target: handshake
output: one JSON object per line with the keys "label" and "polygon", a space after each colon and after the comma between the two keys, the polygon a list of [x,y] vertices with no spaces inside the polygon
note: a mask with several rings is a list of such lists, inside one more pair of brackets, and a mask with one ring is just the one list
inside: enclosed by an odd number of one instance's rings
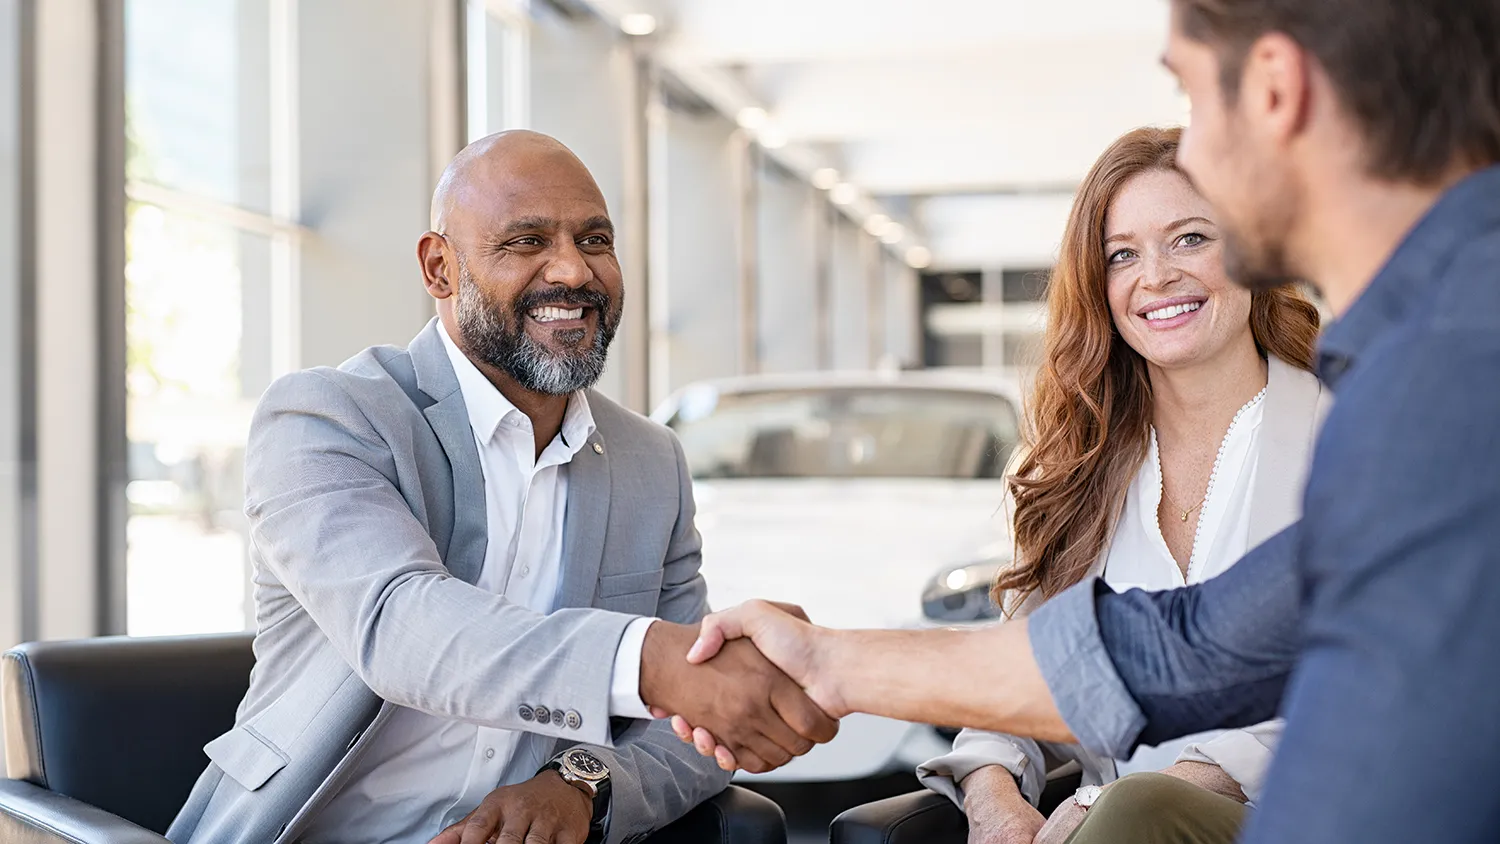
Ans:
{"label": "handshake", "polygon": [[683,741],[693,743],[700,754],[715,757],[721,769],[761,773],[774,770],[836,737],[839,719],[849,712],[824,666],[829,662],[827,652],[832,631],[812,626],[799,606],[754,600],[706,617],[698,628],[659,621],[650,627],[642,650],[640,696],[657,718],[671,717],[673,730]]}

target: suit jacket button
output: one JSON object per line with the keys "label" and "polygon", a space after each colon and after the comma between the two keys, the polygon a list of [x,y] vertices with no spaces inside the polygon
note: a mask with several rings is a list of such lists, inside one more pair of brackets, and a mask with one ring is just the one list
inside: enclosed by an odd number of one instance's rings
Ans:
{"label": "suit jacket button", "polygon": [[537,706],[534,711],[535,718],[538,725],[546,725],[550,722],[551,714],[550,710],[544,706]]}
{"label": "suit jacket button", "polygon": [[559,727],[563,726],[565,719],[565,715],[562,710],[553,709],[552,714],[552,724]]}
{"label": "suit jacket button", "polygon": [[565,721],[568,728],[576,730],[581,728],[582,719],[580,714],[573,710],[569,710],[565,716]]}
{"label": "suit jacket button", "polygon": [[531,706],[525,704],[521,704],[518,710],[518,715],[523,721],[530,722],[535,718],[535,712]]}

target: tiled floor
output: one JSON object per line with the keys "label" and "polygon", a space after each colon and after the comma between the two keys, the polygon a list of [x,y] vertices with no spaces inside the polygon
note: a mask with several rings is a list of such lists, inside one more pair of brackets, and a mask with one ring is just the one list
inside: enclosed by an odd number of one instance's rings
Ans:
{"label": "tiled floor", "polygon": [[756,790],[775,800],[787,815],[789,831],[789,844],[828,844],[828,824],[842,811],[867,802],[913,791],[919,787],[914,775],[904,774],[850,782],[826,784],[766,784],[753,786]]}

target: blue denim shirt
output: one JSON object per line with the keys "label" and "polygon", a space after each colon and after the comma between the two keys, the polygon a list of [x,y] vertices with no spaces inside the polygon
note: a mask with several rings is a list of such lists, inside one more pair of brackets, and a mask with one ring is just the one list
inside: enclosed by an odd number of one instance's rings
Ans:
{"label": "blue denim shirt", "polygon": [[1124,757],[1135,747],[1210,728],[1250,725],[1281,713],[1288,723],[1261,802],[1242,837],[1249,844],[1500,841],[1500,787],[1493,775],[1500,758],[1500,166],[1473,175],[1449,190],[1410,233],[1357,301],[1324,335],[1318,371],[1337,399],[1318,441],[1305,495],[1302,520],[1261,545],[1219,578],[1174,592],[1114,594],[1100,582],[1081,584],[1038,609],[1029,622],[1034,654],[1070,728],[1087,748]]}

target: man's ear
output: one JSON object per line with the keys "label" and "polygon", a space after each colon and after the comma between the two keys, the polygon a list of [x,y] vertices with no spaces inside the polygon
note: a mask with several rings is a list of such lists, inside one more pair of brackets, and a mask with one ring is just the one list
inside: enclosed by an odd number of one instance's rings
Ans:
{"label": "man's ear", "polygon": [[1281,33],[1269,33],[1256,40],[1247,54],[1239,94],[1256,124],[1279,145],[1290,145],[1305,128],[1310,115],[1313,66],[1304,49],[1295,40]]}
{"label": "man's ear", "polygon": [[449,298],[457,292],[456,278],[450,282],[448,257],[449,249],[446,239],[436,232],[428,231],[422,235],[417,244],[417,254],[427,292],[434,298],[440,300]]}

